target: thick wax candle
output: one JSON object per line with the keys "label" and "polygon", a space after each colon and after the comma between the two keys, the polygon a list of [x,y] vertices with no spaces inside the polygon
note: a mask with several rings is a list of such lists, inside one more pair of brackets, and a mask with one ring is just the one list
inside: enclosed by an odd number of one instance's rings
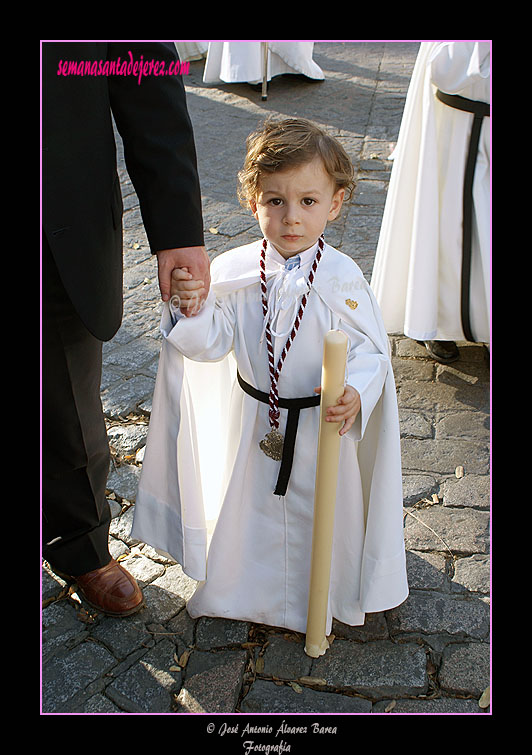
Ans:
{"label": "thick wax candle", "polygon": [[325,422],[326,408],[335,405],[344,392],[348,340],[346,334],[339,330],[331,330],[326,335],[324,341],[321,388],[320,418],[315,491],[313,533],[308,613],[305,652],[312,657],[323,655],[329,646],[326,636],[326,628],[332,549],[337,482],[340,446],[339,422]]}

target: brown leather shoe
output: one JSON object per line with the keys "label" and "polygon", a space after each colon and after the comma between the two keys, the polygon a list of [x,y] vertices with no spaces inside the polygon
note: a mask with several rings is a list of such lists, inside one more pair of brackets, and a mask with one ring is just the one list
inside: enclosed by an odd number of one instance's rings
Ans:
{"label": "brown leather shoe", "polygon": [[87,602],[94,608],[108,615],[119,617],[130,615],[140,610],[144,605],[144,600],[142,592],[135,579],[115,560],[111,559],[110,563],[103,567],[75,578],[79,591]]}

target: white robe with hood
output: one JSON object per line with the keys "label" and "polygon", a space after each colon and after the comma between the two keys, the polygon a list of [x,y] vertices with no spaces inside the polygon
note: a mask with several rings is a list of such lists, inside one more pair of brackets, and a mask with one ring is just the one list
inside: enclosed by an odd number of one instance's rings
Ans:
{"label": "white robe with hood", "polygon": [[[223,253],[211,263],[211,289],[205,306],[196,317],[180,319],[174,327],[166,305],[161,326],[164,335],[146,449],[135,508],[132,536],[172,556],[190,577],[200,582],[187,607],[190,615],[232,618],[305,632],[308,602],[319,407],[301,409],[292,470],[286,496],[273,495],[280,464],[264,455],[258,444],[269,430],[268,406],[244,393],[235,379],[236,366],[245,381],[268,394],[269,378],[259,280],[260,241]],[[402,518],[402,484],[397,403],[387,338],[373,294],[355,261],[326,244],[299,330],[284,364],[278,386],[281,398],[309,397],[320,383],[324,333],[341,328],[351,340],[346,381],[360,392],[362,408],[353,426],[341,440],[327,632],[334,617],[347,624],[363,625],[365,612],[388,610],[404,601],[408,593]],[[268,244],[266,264],[267,290],[279,292],[286,305],[274,321],[276,361],[294,317],[294,293],[299,304],[316,247],[301,253],[301,269],[286,275],[283,258]],[[288,410],[281,409],[280,429],[283,433]],[[215,528],[208,544],[209,521]]]}
{"label": "white robe with hood", "polygon": [[[441,103],[435,95],[437,89],[477,101],[490,103],[490,42],[442,42],[421,43],[407,96],[393,164],[371,282],[388,333],[403,333],[412,339],[463,341],[464,337],[461,320],[462,210],[463,183],[473,115]],[[473,185],[473,199],[470,314],[473,337],[477,342],[490,343],[490,258],[491,210],[490,187],[490,117],[483,117]]]}

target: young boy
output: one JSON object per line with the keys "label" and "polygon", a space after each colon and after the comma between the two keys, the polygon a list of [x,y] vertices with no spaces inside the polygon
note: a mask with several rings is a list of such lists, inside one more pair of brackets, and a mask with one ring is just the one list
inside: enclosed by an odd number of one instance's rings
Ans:
{"label": "young boy", "polygon": [[[374,297],[356,262],[324,243],[322,235],[328,221],[334,221],[353,185],[351,162],[340,144],[307,120],[289,119],[279,122],[268,121],[248,138],[246,162],[239,175],[241,201],[248,204],[259,223],[264,239],[223,253],[211,264],[211,288],[203,306],[189,318],[203,291],[185,270],[173,271],[178,299],[164,311],[161,327],[164,337],[132,535],[171,555],[199,585],[186,607],[193,618],[205,615],[250,621],[306,632],[323,340],[330,329],[342,329],[350,339],[345,390],[336,407],[327,407],[328,421],[338,422],[341,442],[327,629],[331,631],[332,617],[351,625],[364,624],[364,614],[398,606],[408,595],[402,527],[402,488],[397,407],[388,341]],[[207,526],[204,513],[215,501],[215,526],[207,556]],[[224,470],[216,476],[214,468],[221,458]]]}

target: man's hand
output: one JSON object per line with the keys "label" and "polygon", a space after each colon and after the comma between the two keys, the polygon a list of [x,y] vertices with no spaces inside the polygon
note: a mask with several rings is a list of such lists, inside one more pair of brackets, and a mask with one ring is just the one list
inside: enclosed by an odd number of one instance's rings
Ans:
{"label": "man's hand", "polygon": [[[206,299],[210,286],[210,261],[204,246],[162,250],[157,252],[159,284],[162,300],[167,302],[177,291],[173,290],[172,273],[173,269],[186,267],[190,273],[193,279],[203,281],[203,287],[204,291],[200,298],[199,305]],[[187,312],[182,310],[185,315]]]}
{"label": "man's hand", "polygon": [[[328,407],[326,411],[326,422],[344,423],[339,432],[340,435],[347,433],[353,424],[360,410],[361,406],[360,396],[357,390],[350,385],[346,385],[344,393],[339,399],[336,406]],[[321,393],[321,386],[314,389],[316,393]]]}

